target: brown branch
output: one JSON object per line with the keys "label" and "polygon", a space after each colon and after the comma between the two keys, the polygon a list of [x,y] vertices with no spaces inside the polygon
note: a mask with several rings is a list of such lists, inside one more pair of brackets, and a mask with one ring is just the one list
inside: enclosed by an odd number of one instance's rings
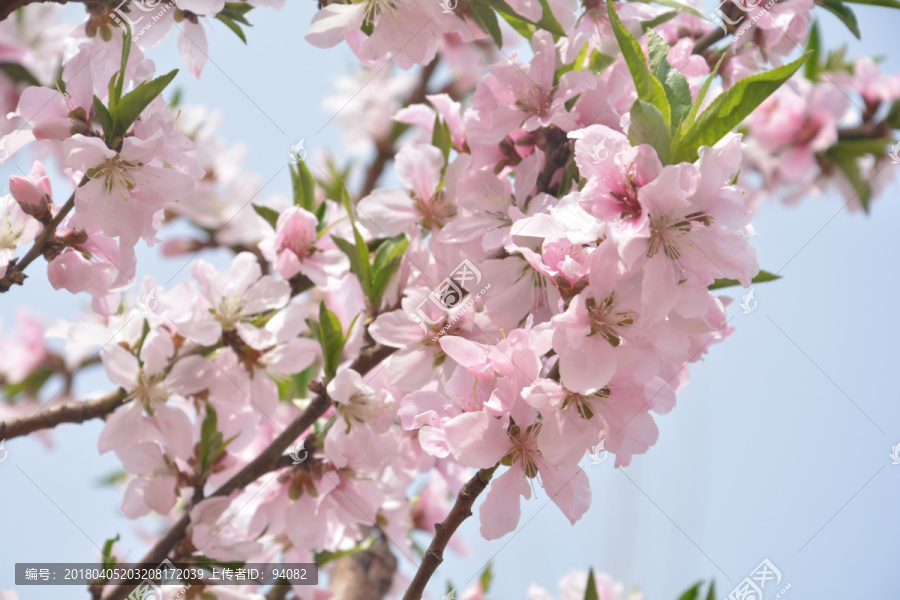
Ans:
{"label": "brown branch", "polygon": [[436,533],[409,587],[404,595],[402,600],[421,600],[424,591],[427,584],[437,568],[443,562],[443,552],[451,538],[463,521],[472,515],[472,507],[476,498],[482,493],[487,486],[497,466],[491,468],[479,470],[462,488],[453,507],[443,522],[435,524]]}
{"label": "brown branch", "polygon": [[18,9],[33,3],[46,2],[54,2],[58,4],[65,4],[69,2],[82,2],[86,0],[0,0],[0,21],[5,19]]}
{"label": "brown branch", "polygon": [[[74,207],[75,191],[73,191],[69,198],[62,206],[57,214],[43,230],[27,253],[21,259],[9,264],[6,274],[0,281],[0,293],[8,291],[11,286],[15,284],[21,285],[25,280],[24,269],[42,253],[47,242],[51,238],[62,221]],[[89,179],[85,174],[77,187],[83,186]],[[2,9],[0,9],[0,20],[2,20]]]}
{"label": "brown branch", "polygon": [[[315,392],[316,396],[303,412],[280,433],[262,453],[249,463],[208,497],[226,496],[237,490],[245,487],[260,477],[279,468],[281,457],[287,449],[299,436],[327,411],[331,403],[322,384],[310,384],[310,390]],[[152,568],[164,560],[186,533],[190,522],[190,509],[188,508],[182,516],[140,561],[141,568]],[[362,374],[368,372],[397,349],[376,345],[363,350],[350,367]],[[124,600],[135,587],[131,585],[121,584],[112,589],[103,600]]]}
{"label": "brown branch", "polygon": [[333,594],[331,600],[382,600],[390,589],[398,564],[397,558],[392,554],[384,538],[372,548],[345,556],[336,562],[330,577],[329,591]]}
{"label": "brown branch", "polygon": [[725,38],[727,34],[720,28],[717,28],[698,39],[695,43],[692,50],[693,54],[700,54],[714,44]]}
{"label": "brown branch", "polygon": [[124,390],[120,389],[102,398],[88,401],[78,401],[70,402],[29,415],[12,419],[8,421],[0,422],[0,440],[4,440],[22,436],[39,430],[52,428],[64,423],[80,423],[90,420],[103,417],[125,403],[127,394]]}
{"label": "brown branch", "polygon": [[[365,179],[358,196],[359,199],[365,198],[373,191],[388,162],[394,157],[396,150],[390,133],[387,140],[376,140],[377,153],[367,171]],[[439,61],[437,57],[421,70],[418,84],[404,104],[406,106],[422,103],[426,100],[427,86],[437,67]]]}

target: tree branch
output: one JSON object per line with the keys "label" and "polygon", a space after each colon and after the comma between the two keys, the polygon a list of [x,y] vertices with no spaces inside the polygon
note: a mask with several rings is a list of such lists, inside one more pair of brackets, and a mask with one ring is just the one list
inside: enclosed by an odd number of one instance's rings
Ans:
{"label": "tree branch", "polygon": [[[90,179],[85,175],[67,200],[62,206],[57,214],[43,230],[27,253],[19,260],[9,264],[6,274],[0,281],[0,293],[6,292],[14,284],[21,285],[25,280],[24,269],[41,254],[47,241],[51,238],[62,221],[74,207],[75,194],[78,188],[85,184]],[[3,17],[0,11],[0,21]]]}
{"label": "tree branch", "polygon": [[486,469],[481,469],[461,489],[454,505],[444,521],[435,525],[436,533],[409,587],[404,595],[402,600],[421,600],[424,591],[427,584],[437,568],[443,562],[443,552],[453,535],[464,520],[472,515],[471,510],[475,500],[485,489],[497,467]]}
{"label": "tree branch", "polygon": [[[321,383],[315,386],[311,384],[309,389],[316,392],[316,396],[300,416],[288,425],[286,429],[274,439],[266,449],[208,497],[226,496],[246,486],[267,473],[279,468],[281,456],[294,441],[319,418],[325,413],[332,403]],[[182,516],[140,561],[141,568],[153,568],[165,559],[176,545],[184,536],[190,523],[190,509],[188,508]],[[350,367],[362,374],[368,372],[397,349],[376,345],[363,350]],[[112,589],[103,600],[124,600],[135,587],[131,585],[121,584]]]}
{"label": "tree branch", "polygon": [[[373,191],[388,162],[393,158],[396,152],[390,133],[387,140],[376,140],[377,153],[367,171],[365,180],[360,190],[359,199],[365,198]],[[422,103],[426,100],[427,86],[437,67],[439,61],[437,57],[421,70],[418,85],[404,104],[406,106]]]}
{"label": "tree branch", "polygon": [[333,594],[331,600],[382,600],[390,589],[398,564],[397,558],[392,554],[388,545],[382,537],[380,542],[372,548],[342,557],[336,563],[330,576],[329,591]]}
{"label": "tree branch", "polygon": [[58,4],[65,4],[69,2],[82,2],[86,0],[0,0],[0,21],[5,20],[10,15],[18,9],[30,4],[42,2],[54,2]]}
{"label": "tree branch", "polygon": [[0,422],[0,440],[5,440],[26,435],[35,431],[52,428],[64,423],[80,423],[97,418],[103,417],[125,403],[127,396],[125,390],[120,389],[104,397],[96,400],[70,402],[27,416],[12,419],[8,421]]}

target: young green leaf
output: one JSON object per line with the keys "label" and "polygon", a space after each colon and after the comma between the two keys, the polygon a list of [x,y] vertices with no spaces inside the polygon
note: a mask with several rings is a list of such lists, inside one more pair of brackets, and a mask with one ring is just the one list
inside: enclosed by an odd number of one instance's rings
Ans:
{"label": "young green leaf", "polygon": [[667,60],[667,56],[670,46],[654,31],[649,31],[648,36],[649,59],[651,72],[663,85],[667,100],[671,109],[671,131],[675,131],[689,112],[692,104],[692,97],[688,83],[684,75],[670,65]]}
{"label": "young green leaf", "polygon": [[715,582],[714,580],[709,583],[711,584],[710,585],[708,591],[706,600],[717,600],[716,597],[716,589]]}
{"label": "young green leaf", "polygon": [[254,204],[251,204],[255,212],[269,223],[272,228],[275,229],[279,217],[279,213],[273,209],[268,207]]}
{"label": "young green leaf", "polygon": [[493,567],[492,562],[489,561],[487,565],[484,569],[480,577],[481,591],[482,589],[483,594],[487,594],[490,590],[492,584],[493,578]]}
{"label": "young green leaf", "polygon": [[[762,270],[751,280],[751,283],[764,283],[781,279],[781,276]],[[709,290],[713,290],[737,286],[741,285],[739,281],[732,279],[718,279],[708,287]]]}
{"label": "young green leaf", "polygon": [[315,182],[305,162],[302,161],[291,166],[291,175],[294,205],[301,207],[310,212],[314,212],[316,207],[315,190]]}
{"label": "young green leaf", "polygon": [[439,114],[436,114],[433,127],[433,132],[431,141],[432,145],[440,149],[444,157],[445,166],[447,163],[452,145],[452,140],[448,125],[444,121]]}
{"label": "young green leaf", "polygon": [[670,130],[663,116],[655,106],[638,98],[632,106],[631,111],[631,123],[628,130],[628,138],[632,145],[648,144],[656,150],[660,160],[664,165],[668,163],[669,148],[671,143]]}
{"label": "young green leaf", "polygon": [[334,378],[341,359],[346,340],[339,318],[327,308],[323,300],[320,305],[318,322],[308,321],[310,328],[316,336],[322,348],[325,374],[329,381]]}
{"label": "young green leaf", "polygon": [[103,130],[105,139],[108,143],[112,141],[113,127],[112,118],[107,108],[99,98],[95,94],[93,101],[94,112]]}
{"label": "young green leaf", "polygon": [[700,590],[703,584],[702,580],[696,584],[683,593],[679,599],[680,600],[699,600]]}
{"label": "young green leaf", "polygon": [[120,536],[118,533],[114,538],[110,538],[105,541],[102,551],[102,564],[103,568],[107,568],[115,566],[117,563],[117,558],[112,553],[113,545],[120,540]]}
{"label": "young green leaf", "polygon": [[611,56],[600,53],[599,51],[593,50],[590,55],[587,66],[590,71],[595,74],[600,74],[615,62],[615,58]]}
{"label": "young green leaf", "polygon": [[817,81],[821,68],[819,65],[821,50],[821,38],[817,21],[813,21],[810,30],[806,49],[811,54],[804,67],[804,74],[806,78],[812,81]]}
{"label": "young green leaf", "polygon": [[242,40],[243,43],[247,44],[247,40],[245,35],[241,27],[236,21],[222,13],[216,14],[216,19],[220,20],[223,23]]}
{"label": "young green leaf", "polygon": [[717,97],[700,115],[694,122],[679,131],[673,140],[672,163],[691,162],[697,159],[699,147],[712,146],[736,127],[767,98],[796,72],[809,55],[805,54],[795,61],[774,69],[741,79]]}
{"label": "young green leaf", "polygon": [[840,0],[823,0],[821,6],[839,18],[857,39],[861,39],[861,35],[857,19],[854,12]]}
{"label": "young green leaf", "polygon": [[639,42],[623,25],[616,12],[613,2],[608,2],[607,7],[610,20],[614,33],[622,50],[624,58],[634,81],[639,98],[656,106],[664,117],[667,125],[671,123],[671,109],[662,83],[651,73]]}
{"label": "young green leaf", "polygon": [[882,138],[873,138],[843,139],[834,144],[828,151],[844,153],[854,156],[861,156],[866,154],[870,154],[876,156],[881,156],[884,152],[886,146],[893,143],[893,139],[888,137]]}
{"label": "young green leaf", "polygon": [[667,7],[676,9],[676,12],[685,12],[700,18],[706,18],[701,12],[686,4],[684,4],[675,0],[634,0],[636,1],[646,3],[648,4],[653,3],[659,4]]}
{"label": "young green leaf", "polygon": [[601,600],[598,593],[593,569],[591,568],[589,571],[584,599],[585,600]]}
{"label": "young green leaf", "polygon": [[[514,21],[525,23],[536,29],[543,29],[548,31],[555,35],[564,36],[565,33],[561,26],[552,14],[545,0],[541,0],[543,11],[542,18],[537,22],[530,21],[518,13],[504,0],[484,0],[491,6],[512,25],[517,31],[530,40],[532,35],[526,35],[516,27]],[[506,17],[513,17],[512,21]]]}
{"label": "young green leaf", "polygon": [[870,183],[863,175],[856,156],[848,152],[832,149],[826,152],[826,156],[837,166],[849,181],[861,203],[864,212],[868,213],[872,196],[872,191]]}
{"label": "young green leaf", "polygon": [[123,136],[148,105],[168,86],[178,73],[178,69],[174,69],[168,73],[152,80],[141,84],[123,97],[114,107],[110,106],[110,112],[113,117],[116,129],[116,137]]}
{"label": "young green leaf", "polygon": [[392,276],[400,266],[404,254],[409,244],[409,240],[402,234],[394,238],[386,240],[379,246],[375,253],[372,266],[372,281],[369,299],[373,308],[379,306]]}
{"label": "young green leaf", "polygon": [[475,0],[469,4],[472,16],[475,22],[482,31],[490,36],[498,48],[502,48],[502,33],[500,29],[496,14],[490,4],[485,0]]}
{"label": "young green leaf", "polygon": [[41,82],[25,67],[20,64],[6,62],[8,63],[0,63],[0,70],[10,79],[16,83],[26,83],[33,86],[42,86]]}
{"label": "young green leaf", "polygon": [[535,24],[538,28],[543,29],[557,36],[563,37],[567,34],[553,14],[547,0],[539,0],[543,10],[541,19]]}

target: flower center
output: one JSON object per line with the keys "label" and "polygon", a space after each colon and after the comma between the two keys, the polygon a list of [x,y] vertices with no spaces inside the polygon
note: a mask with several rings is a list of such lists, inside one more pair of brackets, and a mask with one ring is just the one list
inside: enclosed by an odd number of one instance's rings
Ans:
{"label": "flower center", "polygon": [[631,310],[623,311],[617,309],[616,304],[615,293],[612,293],[599,302],[592,298],[588,298],[585,303],[591,323],[591,335],[600,334],[615,348],[624,340],[623,329],[634,324],[634,314]]}

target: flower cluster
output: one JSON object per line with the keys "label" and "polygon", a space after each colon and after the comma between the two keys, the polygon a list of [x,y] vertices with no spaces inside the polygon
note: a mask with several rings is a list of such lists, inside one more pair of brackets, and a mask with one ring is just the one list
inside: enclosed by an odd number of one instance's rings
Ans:
{"label": "flower cluster", "polygon": [[[328,563],[347,551],[386,541],[412,556],[415,532],[434,532],[463,486],[480,481],[488,492],[479,510],[481,535],[494,540],[517,529],[521,499],[545,493],[574,525],[591,507],[591,489],[582,461],[602,447],[624,468],[660,436],[654,417],[672,411],[691,365],[732,332],[720,286],[750,286],[759,272],[750,217],[766,197],[796,199],[833,184],[865,210],[891,173],[891,136],[900,123],[900,83],[865,56],[848,65],[840,53],[782,64],[799,43],[821,44],[810,24],[811,0],[752,6],[726,48],[709,48],[722,37],[691,1],[679,7],[585,1],[381,0],[322,2],[306,39],[321,47],[345,41],[377,80],[338,119],[355,139],[347,155],[377,154],[368,173],[329,155],[290,166],[292,195],[253,203],[261,181],[242,167],[243,151],[215,134],[220,115],[199,107],[173,107],[161,95],[177,74],[159,74],[145,53],[177,26],[179,49],[193,76],[200,77],[208,50],[202,20],[214,17],[236,32],[254,6],[280,7],[280,1],[181,0],[158,26],[121,34],[119,10],[93,5],[86,21],[63,42],[9,43],[9,60],[33,75],[16,80],[0,70],[0,90],[9,115],[0,128],[0,161],[36,150],[29,174],[13,176],[0,203],[0,293],[25,283],[25,268],[42,255],[52,287],[91,296],[92,314],[47,328],[27,314],[4,343],[0,379],[11,401],[2,418],[22,419],[59,375],[69,398],[75,373],[99,362],[116,391],[73,412],[105,419],[97,450],[115,453],[126,472],[122,511],[128,518],[173,514],[180,504],[191,520],[177,558]],[[175,221],[190,224],[161,245],[163,256],[190,255],[216,247],[231,257],[190,257],[190,279],[168,287],[149,277],[137,282],[137,243],[156,244],[159,232]],[[608,577],[578,574],[562,581],[562,599],[582,598],[590,580],[605,599],[642,599]],[[72,192],[65,201],[46,170],[54,161]],[[358,95],[352,79],[339,80],[340,105]],[[297,585],[296,598],[325,598],[323,590]],[[20,28],[47,15],[28,6]],[[23,35],[22,29],[0,29],[0,42]],[[499,50],[523,35],[531,47]],[[462,597],[480,599],[486,590],[476,586]],[[530,600],[551,598],[535,585]],[[393,177],[379,185],[387,164]],[[408,71],[396,76],[386,62]]]}

